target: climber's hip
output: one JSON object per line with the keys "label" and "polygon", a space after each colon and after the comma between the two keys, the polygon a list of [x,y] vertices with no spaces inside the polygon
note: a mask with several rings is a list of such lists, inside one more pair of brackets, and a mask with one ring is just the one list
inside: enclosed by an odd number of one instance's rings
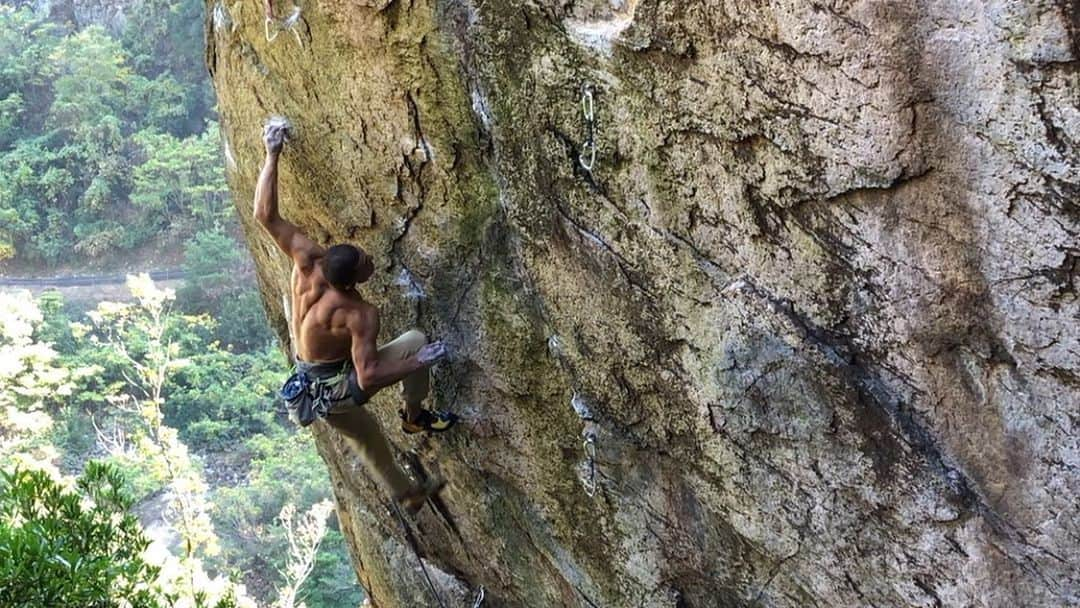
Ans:
{"label": "climber's hip", "polygon": [[344,411],[348,408],[363,405],[371,398],[358,384],[355,370],[351,361],[347,359],[338,361],[313,363],[297,359],[295,371],[282,387],[281,394],[286,402],[290,418],[303,426],[309,425],[317,418]]}

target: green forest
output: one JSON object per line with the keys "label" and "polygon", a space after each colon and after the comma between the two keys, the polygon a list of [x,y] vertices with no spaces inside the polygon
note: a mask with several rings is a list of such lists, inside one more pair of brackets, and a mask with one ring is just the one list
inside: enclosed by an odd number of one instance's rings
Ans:
{"label": "green forest", "polygon": [[226,197],[217,124],[212,109],[213,98],[202,59],[202,4],[192,0],[143,0],[130,13],[123,31],[112,33],[98,24],[78,29],[23,8],[0,5],[0,258],[53,267],[76,256],[83,259],[115,256],[151,245],[160,252],[199,233],[221,231],[230,223],[231,205]]}
{"label": "green forest", "polygon": [[108,302],[66,298],[57,292],[0,291],[0,606],[259,606],[323,608],[359,605],[363,598],[334,516],[329,478],[308,433],[295,430],[275,393],[287,370],[283,352],[268,327],[226,185],[212,93],[203,63],[203,6],[199,0],[146,0],[130,3],[122,24],[82,23],[0,3],[0,261],[3,273],[24,276],[106,269],[174,263],[186,270],[183,282],[170,289],[134,273],[123,296]]}

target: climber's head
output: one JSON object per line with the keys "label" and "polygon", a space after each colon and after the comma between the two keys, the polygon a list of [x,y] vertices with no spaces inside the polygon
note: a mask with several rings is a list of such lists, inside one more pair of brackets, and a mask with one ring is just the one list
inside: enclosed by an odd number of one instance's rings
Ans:
{"label": "climber's head", "polygon": [[327,281],[335,288],[346,291],[351,289],[357,284],[365,282],[374,273],[374,265],[370,256],[360,248],[346,244],[331,246],[327,251],[321,262],[323,274]]}

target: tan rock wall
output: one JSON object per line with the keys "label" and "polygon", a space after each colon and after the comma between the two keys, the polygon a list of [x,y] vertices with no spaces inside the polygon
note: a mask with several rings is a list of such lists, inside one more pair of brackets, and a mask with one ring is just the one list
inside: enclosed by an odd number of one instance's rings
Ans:
{"label": "tan rock wall", "polygon": [[[247,218],[261,155],[258,133],[266,115],[285,114],[297,125],[282,165],[283,213],[321,241],[359,243],[377,256],[382,271],[364,293],[383,308],[386,337],[415,325],[451,343],[455,356],[436,371],[437,404],[459,411],[466,422],[449,437],[417,440],[396,435],[395,397],[385,392],[372,404],[401,448],[413,449],[451,482],[445,497],[458,519],[464,544],[428,512],[419,521],[422,546],[448,601],[468,606],[482,584],[486,606],[1063,606],[1080,604],[1077,434],[1080,370],[1077,292],[1080,108],[1077,8],[1073,2],[586,1],[314,0],[304,2],[299,37],[265,41],[257,2],[208,3],[208,61],[220,98],[229,177],[247,226],[268,308],[282,333],[289,264]],[[316,427],[361,579],[378,606],[434,605],[382,495],[331,431]],[[592,87],[596,160],[590,172],[583,98],[584,86]],[[582,440],[595,436],[596,458],[591,468]]]}

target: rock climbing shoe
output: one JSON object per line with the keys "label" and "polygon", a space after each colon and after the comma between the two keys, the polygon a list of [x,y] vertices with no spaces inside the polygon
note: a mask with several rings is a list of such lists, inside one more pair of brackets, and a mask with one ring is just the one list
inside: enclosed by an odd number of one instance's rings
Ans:
{"label": "rock climbing shoe", "polygon": [[445,480],[437,478],[429,478],[417,486],[415,490],[398,499],[401,506],[405,513],[411,517],[416,515],[422,508],[427,501],[437,496],[446,484]]}
{"label": "rock climbing shoe", "polygon": [[455,414],[444,411],[434,411],[423,409],[415,420],[408,420],[405,410],[399,410],[399,414],[402,420],[402,431],[408,434],[413,434],[421,432],[438,433],[448,430],[457,422],[458,418]]}

